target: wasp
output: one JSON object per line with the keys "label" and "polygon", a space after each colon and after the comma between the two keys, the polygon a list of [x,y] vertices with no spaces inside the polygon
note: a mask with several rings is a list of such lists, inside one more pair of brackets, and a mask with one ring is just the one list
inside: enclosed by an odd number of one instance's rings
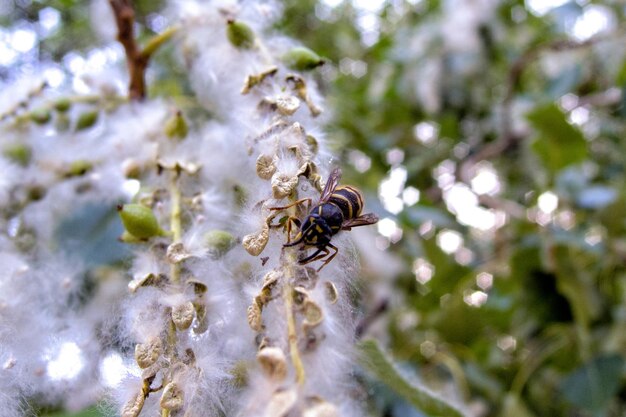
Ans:
{"label": "wasp", "polygon": [[[374,224],[379,220],[377,215],[371,213],[361,214],[363,207],[363,197],[359,190],[350,185],[338,186],[342,171],[336,167],[330,175],[318,201],[311,209],[304,220],[291,219],[300,229],[293,242],[289,241],[291,227],[288,224],[288,242],[282,247],[290,247],[302,244],[300,250],[305,250],[312,247],[317,249],[310,255],[299,260],[299,264],[305,264],[326,258],[322,265],[318,268],[318,272],[336,256],[339,249],[331,243],[331,238],[342,230],[350,230],[354,227]],[[311,198],[305,198],[285,207],[275,207],[276,210],[284,209],[303,202],[311,203]]]}

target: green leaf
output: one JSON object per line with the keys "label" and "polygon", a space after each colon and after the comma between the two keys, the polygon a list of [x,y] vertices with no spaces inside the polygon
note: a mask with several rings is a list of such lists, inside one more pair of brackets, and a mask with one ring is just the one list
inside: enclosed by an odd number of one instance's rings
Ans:
{"label": "green leaf", "polygon": [[558,291],[568,300],[576,321],[580,325],[587,329],[590,323],[600,315],[602,306],[602,301],[589,270],[580,264],[586,259],[583,252],[575,249],[569,246],[557,245],[550,249],[556,267],[557,285]]}
{"label": "green leaf", "polygon": [[562,381],[560,388],[566,400],[572,405],[586,409],[594,413],[602,413],[609,405],[612,398],[619,390],[621,377],[624,365],[624,359],[618,355],[609,355],[595,358],[578,368]]}
{"label": "green leaf", "polygon": [[533,127],[537,130],[538,136],[536,140],[533,144],[533,150],[541,159],[546,167],[554,173],[567,166],[581,162],[587,157],[587,144],[581,131],[567,121],[566,116],[553,102],[548,104],[538,107],[526,115]]}
{"label": "green leaf", "polygon": [[368,369],[381,381],[398,394],[410,404],[432,417],[438,416],[453,417],[461,417],[465,414],[426,388],[410,382],[400,373],[393,362],[382,350],[376,341],[372,340],[365,340],[358,345],[362,354],[362,364]]}

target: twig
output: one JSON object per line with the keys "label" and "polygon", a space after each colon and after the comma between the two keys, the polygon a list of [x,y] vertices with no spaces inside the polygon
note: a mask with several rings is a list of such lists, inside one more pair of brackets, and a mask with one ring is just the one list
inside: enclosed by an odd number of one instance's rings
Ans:
{"label": "twig", "polygon": [[109,0],[113,10],[118,30],[118,34],[117,38],[124,48],[126,56],[130,79],[129,86],[129,95],[132,100],[141,100],[145,98],[146,94],[146,90],[145,73],[150,59],[154,52],[164,43],[171,38],[178,29],[177,27],[172,27],[151,39],[143,50],[139,48],[134,35],[135,12],[132,6],[132,0]]}
{"label": "twig", "polygon": [[507,79],[506,89],[506,93],[501,105],[502,110],[500,134],[497,140],[487,144],[470,155],[463,161],[459,165],[458,177],[466,181],[467,174],[474,164],[482,160],[487,160],[496,157],[512,147],[523,138],[516,135],[511,131],[511,105],[521,78],[527,67],[539,57],[542,53],[547,51],[556,52],[562,52],[585,48],[592,46],[598,43],[617,38],[625,34],[620,31],[609,34],[596,36],[584,41],[577,41],[569,39],[562,39],[538,45],[529,49],[525,52],[514,62],[509,71]]}

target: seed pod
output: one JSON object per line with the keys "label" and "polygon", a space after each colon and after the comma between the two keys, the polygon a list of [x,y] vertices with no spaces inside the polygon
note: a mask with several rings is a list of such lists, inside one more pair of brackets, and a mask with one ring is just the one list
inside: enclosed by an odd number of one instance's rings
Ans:
{"label": "seed pod", "polygon": [[281,96],[276,98],[275,103],[278,112],[282,115],[288,116],[292,115],[297,111],[300,106],[300,100],[293,96]]}
{"label": "seed pod", "polygon": [[319,147],[317,139],[313,136],[311,135],[307,135],[306,137],[306,141],[309,148],[314,155],[318,153]]}
{"label": "seed pod", "polygon": [[304,47],[294,47],[285,54],[283,55],[282,59],[284,63],[288,68],[299,71],[306,71],[311,70],[319,66],[323,65],[325,61],[311,49]]}
{"label": "seed pod", "polygon": [[166,256],[168,262],[172,264],[176,264],[181,262],[193,256],[185,249],[185,248],[182,242],[175,242],[167,247]]}
{"label": "seed pod", "polygon": [[241,94],[246,94],[254,87],[259,84],[263,82],[267,77],[275,75],[278,70],[277,66],[273,66],[268,69],[258,74],[254,74],[247,76],[244,86],[241,91]]}
{"label": "seed pod", "polygon": [[303,321],[303,327],[306,329],[312,328],[318,326],[322,322],[323,318],[323,313],[319,305],[309,299],[304,302],[303,309],[303,313],[305,318]]}
{"label": "seed pod", "polygon": [[297,400],[298,396],[297,392],[294,388],[286,390],[278,391],[274,392],[265,410],[265,415],[275,417],[285,417],[291,410],[294,406]]}
{"label": "seed pod", "polygon": [[207,310],[205,305],[200,303],[194,303],[193,305],[195,310],[196,318],[196,323],[192,329],[195,334],[201,334],[208,330],[208,325],[209,325],[207,317]]}
{"label": "seed pod", "polygon": [[257,175],[261,178],[265,180],[270,180],[276,171],[276,164],[278,161],[278,157],[262,154],[257,158],[256,165],[256,169]]}
{"label": "seed pod", "polygon": [[201,165],[190,162],[184,161],[167,161],[161,159],[157,160],[158,169],[173,171],[178,173],[182,171],[190,175],[194,175],[201,169]]}
{"label": "seed pod", "polygon": [[181,111],[177,111],[175,115],[166,121],[164,130],[167,137],[172,138],[184,139],[188,133],[188,126],[186,121]]}
{"label": "seed pod", "polygon": [[193,303],[188,301],[182,304],[175,306],[172,310],[171,314],[172,320],[179,331],[185,330],[189,328],[193,322],[195,309]]}
{"label": "seed pod", "polygon": [[159,274],[159,275],[152,273],[147,274],[139,275],[134,276],[133,280],[129,282],[128,287],[131,292],[132,293],[136,292],[138,288],[145,286],[160,286],[167,279],[163,275]]}
{"label": "seed pod", "polygon": [[61,98],[54,103],[54,109],[59,112],[62,113],[66,112],[70,109],[71,105],[72,104],[70,100],[66,98]]}
{"label": "seed pod", "polygon": [[254,300],[252,304],[247,308],[247,320],[250,328],[256,332],[260,332],[263,328],[262,317],[262,313],[261,306]]}
{"label": "seed pod", "polygon": [[195,293],[196,297],[200,298],[206,293],[208,289],[207,285],[203,282],[198,280],[195,278],[191,278],[186,281],[186,285],[187,284],[193,287],[194,295]]}
{"label": "seed pod", "polygon": [[51,118],[51,114],[49,110],[45,109],[41,108],[43,109],[36,109],[34,110],[29,114],[30,120],[37,124],[43,125],[49,122]]}
{"label": "seed pod", "polygon": [[128,158],[122,162],[122,169],[126,178],[133,179],[138,179],[141,174],[142,168],[138,161],[132,158]]}
{"label": "seed pod", "polygon": [[32,149],[28,145],[20,143],[16,143],[3,148],[3,155],[8,159],[22,166],[27,166],[30,162],[32,155]]}
{"label": "seed pod", "polygon": [[221,230],[213,230],[208,232],[204,236],[204,240],[205,244],[208,249],[210,255],[215,259],[219,258],[223,256],[228,252],[235,246],[237,242],[235,238],[231,233]]}
{"label": "seed pod", "polygon": [[287,375],[287,361],[284,353],[279,347],[266,347],[257,352],[257,360],[268,377],[275,380],[280,381],[284,380]]}
{"label": "seed pod", "polygon": [[242,243],[247,252],[253,256],[258,256],[264,249],[268,242],[269,238],[269,226],[265,223],[260,231],[244,236]]}
{"label": "seed pod", "polygon": [[240,21],[233,20],[229,20],[227,23],[226,35],[230,43],[237,48],[242,49],[252,49],[255,45],[255,35],[251,28],[246,24]]}
{"label": "seed pod", "polygon": [[99,113],[95,110],[91,111],[88,111],[81,114],[78,119],[76,123],[76,131],[83,130],[93,126],[97,121]]}
{"label": "seed pod", "polygon": [[335,304],[339,298],[338,291],[334,283],[330,282],[331,281],[327,281],[324,283],[326,294],[326,296],[328,300],[331,304]]}
{"label": "seed pod", "polygon": [[121,417],[137,417],[141,413],[145,400],[144,394],[140,391],[129,400],[123,407],[121,411]]}
{"label": "seed pod", "polygon": [[308,94],[307,89],[306,83],[303,78],[295,74],[291,74],[286,77],[286,81],[293,84],[292,88],[296,93],[298,98],[304,101],[307,105],[309,109],[312,116],[315,117],[319,116],[321,114],[322,110],[313,103]]}
{"label": "seed pod", "polygon": [[68,178],[71,177],[81,176],[92,170],[93,165],[90,161],[82,160],[78,160],[72,162],[67,169],[63,175]]}
{"label": "seed pod", "polygon": [[120,216],[126,231],[138,239],[147,239],[156,236],[162,236],[166,233],[159,227],[158,222],[154,214],[150,208],[140,204],[127,204],[118,206],[118,213]]}
{"label": "seed pod", "polygon": [[321,399],[317,399],[317,400],[312,406],[308,408],[303,412],[302,417],[339,417],[339,413],[336,407],[332,404],[328,402]]}
{"label": "seed pod", "polygon": [[278,172],[272,176],[271,182],[273,197],[277,199],[283,198],[289,196],[294,190],[298,183],[298,176],[291,176]]}
{"label": "seed pod", "polygon": [[243,207],[246,202],[247,198],[247,190],[243,187],[240,185],[234,185],[233,188],[234,204],[235,202],[236,206],[240,208]]}
{"label": "seed pod", "polygon": [[160,404],[161,408],[171,411],[175,411],[180,409],[183,405],[183,393],[182,391],[175,382],[171,382],[165,386],[163,393],[160,400]]}
{"label": "seed pod", "polygon": [[309,299],[309,295],[307,290],[301,286],[297,286],[293,288],[293,293],[292,295],[294,303],[298,308],[303,307],[305,302]]}
{"label": "seed pod", "polygon": [[162,343],[159,337],[154,337],[147,343],[137,344],[135,347],[135,359],[140,368],[144,369],[149,367],[156,363],[162,352]]}
{"label": "seed pod", "polygon": [[271,296],[273,289],[278,282],[278,280],[281,276],[281,273],[275,270],[272,270],[265,275],[263,285],[260,294],[254,299],[262,306],[266,304]]}

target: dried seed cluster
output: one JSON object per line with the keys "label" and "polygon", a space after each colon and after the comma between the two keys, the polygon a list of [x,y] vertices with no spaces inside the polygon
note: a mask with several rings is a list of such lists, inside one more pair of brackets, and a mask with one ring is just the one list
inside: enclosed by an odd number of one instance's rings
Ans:
{"label": "dried seed cluster", "polygon": [[[297,248],[283,248],[279,264],[265,273],[258,289],[247,309],[247,323],[257,335],[258,350],[256,358],[261,374],[276,386],[266,404],[251,405],[262,415],[273,416],[301,415],[309,417],[339,417],[338,408],[315,393],[301,390],[307,371],[306,357],[315,354],[326,337],[324,324],[329,308],[339,300],[340,296],[336,285],[327,279],[320,279],[319,273],[313,268],[297,264]],[[257,111],[271,120],[270,125],[254,138],[248,150],[251,156],[256,156],[256,173],[259,178],[268,182],[266,199],[256,202],[255,209],[260,210],[264,220],[259,229],[243,237],[242,245],[250,255],[257,256],[262,254],[271,240],[278,239],[278,246],[291,239],[297,230],[293,227],[308,209],[300,192],[303,187],[321,192],[324,184],[317,165],[319,148],[318,140],[306,131],[304,125],[293,119],[300,115],[303,102],[308,108],[308,117],[317,117],[323,111],[311,98],[304,77],[292,73],[282,77],[278,66],[272,66],[270,70],[248,76],[242,90],[243,94],[258,100]],[[311,68],[319,64],[320,58],[301,48],[288,56],[293,68]],[[270,82],[278,86],[276,95],[264,94],[271,89]],[[276,313],[284,318],[276,322]],[[276,326],[286,326],[282,333]],[[276,334],[285,334],[283,339]],[[278,229],[283,233],[274,233]]]}

